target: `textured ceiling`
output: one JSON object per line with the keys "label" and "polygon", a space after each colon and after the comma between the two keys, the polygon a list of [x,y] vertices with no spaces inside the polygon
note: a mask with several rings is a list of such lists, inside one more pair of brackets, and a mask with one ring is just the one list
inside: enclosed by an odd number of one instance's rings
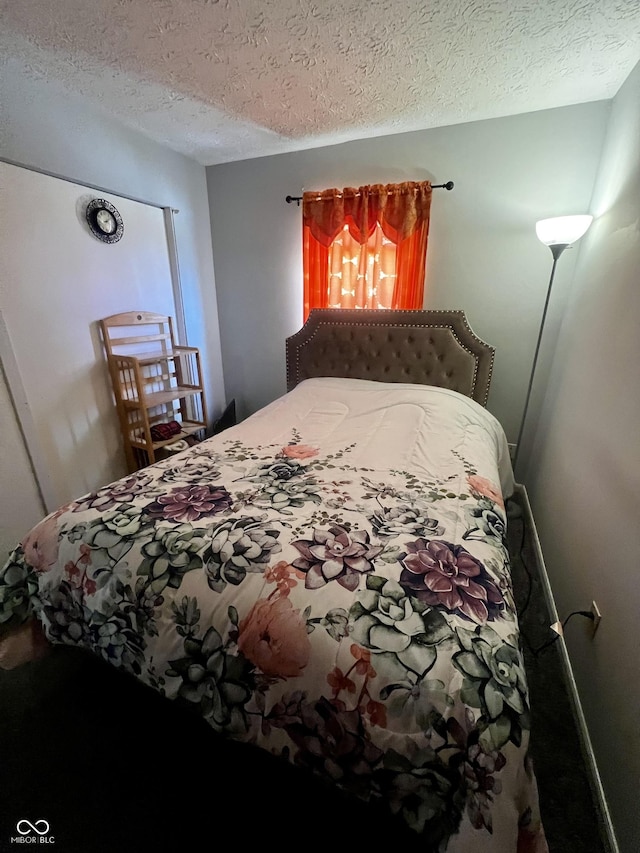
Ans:
{"label": "textured ceiling", "polygon": [[1,0],[0,58],[23,68],[28,75],[84,97],[142,133],[207,165],[374,136],[513,114],[613,97],[640,57],[640,0],[361,0],[52,0]]}

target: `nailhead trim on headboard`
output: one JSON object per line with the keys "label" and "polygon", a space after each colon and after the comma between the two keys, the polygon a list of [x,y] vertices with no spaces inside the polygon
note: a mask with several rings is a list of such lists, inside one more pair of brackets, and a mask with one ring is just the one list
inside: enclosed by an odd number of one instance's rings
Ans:
{"label": "nailhead trim on headboard", "polygon": [[[433,368],[430,367],[428,358],[420,358],[417,370],[415,361],[401,365],[402,375],[390,381],[425,382],[425,377],[437,372],[436,379],[432,384],[456,389],[486,406],[492,374],[495,350],[479,338],[470,328],[462,310],[406,311],[399,310],[315,309],[301,330],[286,340],[287,365],[287,386],[289,391],[303,379],[313,376],[346,375],[355,378],[369,378],[384,382],[389,373],[399,376],[398,365],[392,361],[412,351],[421,357],[425,347],[434,347],[434,337],[420,341],[420,330],[448,330],[448,338],[439,342],[447,345],[448,351],[432,354]],[[393,342],[393,331],[400,329],[416,330],[418,337],[415,342],[416,348],[406,349],[407,341],[399,342],[393,353],[381,347],[373,354],[376,360],[373,364],[368,360],[362,361],[366,344],[374,341],[375,331],[388,330],[387,344]],[[349,354],[342,370],[327,358],[327,353],[319,340],[331,329],[349,329],[349,341],[339,340],[335,347],[342,347],[347,343],[353,345],[353,361]],[[465,353],[470,357],[473,367],[471,376],[467,379],[459,374],[471,367],[468,360],[458,365],[458,372],[453,368],[458,357]],[[451,362],[447,372],[437,367],[447,360]],[[316,349],[316,360],[310,363],[308,354]],[[300,361],[307,355],[303,369]],[[409,337],[408,343],[412,345],[414,341]],[[330,333],[327,340],[331,343]]]}

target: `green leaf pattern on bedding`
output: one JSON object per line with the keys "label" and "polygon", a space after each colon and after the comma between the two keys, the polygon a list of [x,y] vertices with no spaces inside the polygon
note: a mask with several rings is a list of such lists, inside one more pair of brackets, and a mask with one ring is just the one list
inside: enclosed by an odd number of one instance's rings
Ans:
{"label": "green leaf pattern on bedding", "polygon": [[505,546],[506,517],[498,486],[483,478],[460,454],[454,454],[458,472],[442,483],[407,472],[358,469],[349,463],[350,446],[327,456],[294,431],[289,445],[250,447],[237,440],[200,446],[83,497],[42,522],[13,553],[0,575],[0,622],[19,621],[36,612],[52,641],[83,645],[197,711],[219,732],[260,745],[366,799],[383,802],[425,839],[426,849],[435,849],[457,834],[464,818],[475,833],[491,833],[506,764],[527,762],[524,736],[530,726],[527,692]]}

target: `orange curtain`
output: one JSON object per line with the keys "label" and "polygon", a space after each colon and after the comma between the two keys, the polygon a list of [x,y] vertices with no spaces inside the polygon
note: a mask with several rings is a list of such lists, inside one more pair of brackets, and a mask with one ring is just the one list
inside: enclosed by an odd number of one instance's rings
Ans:
{"label": "orange curtain", "polygon": [[303,206],[304,321],[311,309],[327,307],[423,309],[426,254],[432,189],[430,182],[406,182],[399,184],[377,185],[303,193]]}

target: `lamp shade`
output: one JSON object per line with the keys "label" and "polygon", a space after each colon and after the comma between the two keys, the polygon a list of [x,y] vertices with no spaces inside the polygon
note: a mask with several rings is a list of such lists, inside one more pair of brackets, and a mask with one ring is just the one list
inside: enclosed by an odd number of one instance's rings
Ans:
{"label": "lamp shade", "polygon": [[592,215],[571,215],[540,220],[536,224],[536,232],[539,240],[547,246],[561,245],[568,246],[582,237],[588,229],[593,219]]}

